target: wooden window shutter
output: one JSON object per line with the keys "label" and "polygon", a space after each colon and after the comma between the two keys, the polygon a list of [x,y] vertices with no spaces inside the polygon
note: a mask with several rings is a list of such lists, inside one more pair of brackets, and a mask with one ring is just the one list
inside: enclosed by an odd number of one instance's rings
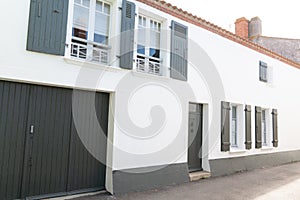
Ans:
{"label": "wooden window shutter", "polygon": [[135,4],[126,0],[123,0],[122,7],[122,14],[121,27],[120,56],[120,67],[126,69],[132,69],[133,67],[133,60],[134,40],[135,19],[135,8],[136,10]]}
{"label": "wooden window shutter", "polygon": [[245,108],[245,136],[245,147],[247,150],[251,149],[252,142],[251,137],[251,107],[250,105],[246,105]]}
{"label": "wooden window shutter", "polygon": [[231,103],[222,101],[221,104],[221,151],[229,151],[230,149],[230,104]]}
{"label": "wooden window shutter", "polygon": [[28,29],[27,46],[27,50],[44,53],[56,55],[64,55],[65,51],[66,33],[67,29],[68,9],[69,0],[31,0],[30,9]]}
{"label": "wooden window shutter", "polygon": [[273,142],[273,147],[278,147],[278,113],[277,109],[273,109],[272,112],[272,118],[273,134],[273,139],[272,144]]}
{"label": "wooden window shutter", "polygon": [[262,111],[261,107],[256,106],[255,109],[255,148],[261,148],[262,146]]}
{"label": "wooden window shutter", "polygon": [[187,81],[187,68],[188,64],[187,57],[188,51],[187,53],[188,43],[188,27],[178,23],[174,21],[172,21],[171,28],[171,52],[170,59],[171,57],[170,64],[170,77],[174,79],[180,80]]}

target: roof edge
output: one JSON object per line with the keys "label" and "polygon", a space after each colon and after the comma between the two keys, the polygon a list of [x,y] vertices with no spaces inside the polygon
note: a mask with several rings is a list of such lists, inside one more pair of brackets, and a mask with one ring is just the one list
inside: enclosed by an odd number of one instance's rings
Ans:
{"label": "roof edge", "polygon": [[287,40],[300,41],[300,39],[290,38],[279,37],[269,36],[260,35],[256,37],[260,38],[259,37],[263,38],[278,39],[283,40]]}

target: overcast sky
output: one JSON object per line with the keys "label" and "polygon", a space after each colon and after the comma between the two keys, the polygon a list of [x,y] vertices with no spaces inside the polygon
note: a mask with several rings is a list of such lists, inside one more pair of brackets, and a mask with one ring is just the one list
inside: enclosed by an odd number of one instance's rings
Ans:
{"label": "overcast sky", "polygon": [[262,20],[262,27],[263,35],[266,36],[293,38],[300,39],[300,0],[251,0],[247,1],[241,0],[165,0],[168,2],[192,13],[221,27],[234,32],[234,23],[237,18],[244,17],[248,19],[257,16]]}

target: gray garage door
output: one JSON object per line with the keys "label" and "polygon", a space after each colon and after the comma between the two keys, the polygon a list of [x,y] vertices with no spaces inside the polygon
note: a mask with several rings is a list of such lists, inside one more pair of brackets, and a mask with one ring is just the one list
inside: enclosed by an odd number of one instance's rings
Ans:
{"label": "gray garage door", "polygon": [[18,198],[20,194],[21,186],[21,182],[23,167],[23,157],[26,125],[29,89],[29,85],[18,84],[14,84],[7,82],[0,82],[0,199],[2,200]]}
{"label": "gray garage door", "polygon": [[[105,165],[94,158],[87,150],[79,138],[73,118],[72,103],[72,95],[73,91],[69,89],[40,86],[8,82],[0,81],[0,112],[1,110],[0,122],[0,199],[11,199],[28,197],[55,196],[67,194],[69,192],[103,189],[105,185]],[[98,122],[105,133],[107,133],[108,107],[109,95],[105,93],[97,93],[80,91],[83,97],[80,101],[91,99],[87,103],[94,102],[94,105],[88,105],[90,108],[95,107]],[[86,135],[92,134],[94,124],[82,116],[80,123],[85,130]],[[85,109],[87,105],[83,102],[79,102],[80,104],[73,108],[85,110],[83,114],[88,115],[91,110]],[[101,154],[106,155],[106,140],[98,143],[102,148]]]}

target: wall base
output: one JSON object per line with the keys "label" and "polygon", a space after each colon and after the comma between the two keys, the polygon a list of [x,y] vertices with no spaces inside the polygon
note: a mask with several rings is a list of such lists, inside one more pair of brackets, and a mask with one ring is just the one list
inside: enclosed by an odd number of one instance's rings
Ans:
{"label": "wall base", "polygon": [[238,172],[256,169],[264,167],[268,167],[280,165],[293,162],[300,161],[300,150],[296,150],[298,151],[291,151],[274,153],[255,155],[248,156],[242,157],[229,158],[209,160],[211,170],[211,174],[213,177],[232,174]]}
{"label": "wall base", "polygon": [[161,166],[148,167],[132,169],[117,171],[113,171],[113,194],[120,194],[129,192],[133,192],[149,190],[162,187],[163,186],[173,185],[180,184],[187,182],[189,182],[188,171],[188,166],[187,163],[176,164]]}

